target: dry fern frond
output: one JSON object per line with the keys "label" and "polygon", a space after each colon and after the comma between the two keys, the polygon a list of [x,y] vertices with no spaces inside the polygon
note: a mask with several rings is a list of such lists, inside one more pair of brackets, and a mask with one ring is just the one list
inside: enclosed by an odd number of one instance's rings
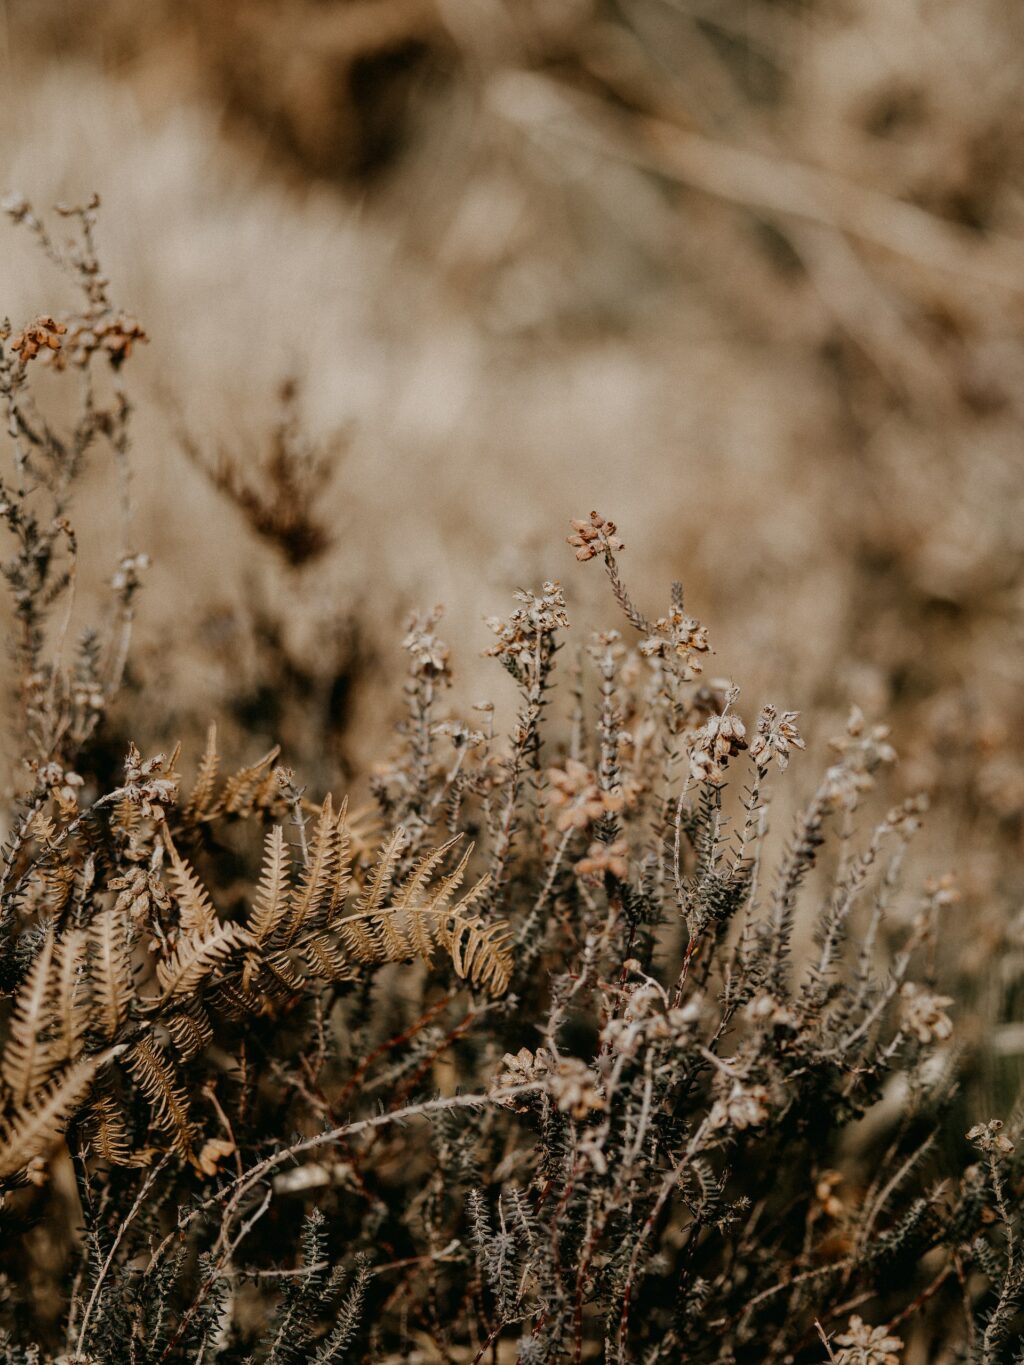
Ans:
{"label": "dry fern frond", "polygon": [[331,903],[333,890],[339,879],[339,845],[338,830],[329,794],[323,804],[310,847],[307,865],[302,874],[299,886],[292,895],[287,918],[287,928],[281,935],[283,946],[291,946],[300,931],[320,928],[326,919]]}
{"label": "dry fern frond", "polygon": [[208,976],[219,968],[232,953],[254,945],[255,941],[248,931],[232,923],[224,923],[202,933],[195,933],[179,941],[171,957],[157,963],[157,979],[162,992],[161,1003],[173,998],[192,996]]}
{"label": "dry fern frond", "polygon": [[172,1065],[161,1048],[154,1041],[144,1039],[136,1043],[129,1051],[125,1060],[130,1071],[137,1081],[150,1107],[154,1124],[171,1138],[173,1148],[186,1158],[191,1158],[195,1134],[190,1118],[186,1096],[177,1079]]}
{"label": "dry fern frond", "polygon": [[290,856],[285,842],[283,826],[276,825],[266,834],[262,874],[249,916],[249,926],[257,942],[262,943],[268,941],[279,927],[289,908],[290,872]]}
{"label": "dry fern frond", "polygon": [[57,962],[54,974],[54,1012],[59,1032],[59,1043],[65,1059],[74,1060],[82,1050],[87,1019],[84,1004],[83,962],[86,946],[86,934],[80,930],[70,930],[57,945]]}
{"label": "dry fern frond", "polygon": [[330,981],[342,981],[352,979],[355,974],[346,960],[343,952],[326,935],[317,935],[304,945],[303,951],[306,962],[312,975]]}
{"label": "dry fern frond", "polygon": [[22,1107],[58,1065],[60,1058],[59,1042],[53,1038],[53,984],[50,971],[54,953],[54,938],[52,928],[47,934],[16,1001],[11,1022],[11,1032],[3,1054],[2,1073],[14,1104]]}
{"label": "dry fern frond", "polygon": [[86,1127],[86,1135],[92,1152],[110,1165],[127,1166],[134,1164],[128,1135],[121,1110],[115,1098],[106,1089],[101,1089],[90,1104]]}
{"label": "dry fern frond", "polygon": [[188,935],[200,935],[210,932],[217,923],[216,915],[207,890],[189,863],[180,856],[166,827],[162,826],[163,840],[170,862],[168,878],[179,909],[182,930]]}
{"label": "dry fern frond", "polygon": [[192,790],[182,809],[182,819],[185,824],[190,825],[200,823],[208,818],[213,804],[215,786],[220,764],[220,758],[217,748],[217,725],[210,725],[207,735],[207,743]]}
{"label": "dry fern frond", "polygon": [[126,1021],[133,996],[133,988],[123,915],[113,907],[97,914],[89,927],[90,971],[93,1003],[99,1026],[108,1040],[113,1039]]}
{"label": "dry fern frond", "polygon": [[405,833],[399,828],[386,841],[354,913],[334,922],[351,956],[364,963],[399,961],[418,955],[429,961],[436,946],[442,946],[450,955],[457,974],[500,995],[508,986],[512,968],[508,931],[504,922],[487,923],[468,913],[491,884],[488,875],[482,878],[453,906],[450,901],[464,879],[473,846],[467,848],[455,869],[429,890],[429,877],[462,836],[456,836],[419,860],[389,905],[383,904]]}
{"label": "dry fern frond", "polygon": [[197,1001],[190,1001],[183,1010],[172,1015],[164,1021],[179,1058],[183,1061],[187,1061],[201,1052],[213,1038],[213,1028],[206,1010]]}
{"label": "dry fern frond", "polygon": [[243,768],[227,779],[219,799],[205,818],[210,819],[222,813],[241,816],[249,815],[256,809],[270,804],[270,798],[277,788],[271,769],[280,752],[280,746],[276,746],[254,764]]}
{"label": "dry fern frond", "polygon": [[74,1063],[42,1091],[32,1105],[19,1108],[0,1124],[0,1181],[24,1170],[33,1160],[46,1154],[59,1140],[73,1114],[87,1095],[97,1070],[121,1049],[115,1048]]}
{"label": "dry fern frond", "polygon": [[355,904],[354,916],[365,916],[374,912],[383,904],[391,885],[396,868],[397,857],[405,841],[405,831],[399,825],[387,838],[381,846],[374,866],[367,878],[362,891]]}

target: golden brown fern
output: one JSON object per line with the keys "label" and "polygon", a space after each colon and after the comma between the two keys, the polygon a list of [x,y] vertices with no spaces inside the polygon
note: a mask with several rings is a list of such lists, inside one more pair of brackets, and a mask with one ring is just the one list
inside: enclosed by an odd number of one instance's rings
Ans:
{"label": "golden brown fern", "polygon": [[280,825],[276,825],[266,834],[262,874],[249,916],[249,927],[257,943],[263,943],[271,939],[281,924],[289,909],[290,874],[290,858],[284,838],[284,830]]}
{"label": "golden brown fern", "polygon": [[189,1001],[183,1009],[171,1015],[164,1021],[178,1055],[182,1061],[186,1061],[199,1054],[213,1039],[213,1029],[208,1014],[201,1004],[196,1001]]}
{"label": "golden brown fern", "polygon": [[98,1093],[94,1093],[90,1101],[85,1127],[85,1132],[90,1151],[109,1165],[128,1166],[135,1163],[122,1113],[119,1105],[109,1090],[100,1088]]}
{"label": "golden brown fern", "polygon": [[54,992],[51,971],[55,947],[52,928],[46,935],[16,1000],[10,1027],[10,1034],[2,1058],[2,1073],[14,1106],[24,1106],[59,1063],[61,1052],[59,1041],[54,1039]]}
{"label": "golden brown fern", "polygon": [[195,994],[205,979],[220,968],[233,953],[255,945],[255,940],[247,930],[231,923],[218,924],[202,933],[196,932],[179,940],[171,956],[156,963],[157,980],[162,993],[159,1003],[164,1004],[174,998],[187,999]]}
{"label": "golden brown fern", "polygon": [[142,1039],[133,1046],[124,1059],[149,1104],[155,1126],[171,1138],[173,1148],[187,1158],[192,1158],[195,1135],[185,1094],[177,1079],[173,1066],[161,1047],[153,1039]]}
{"label": "golden brown fern", "polygon": [[71,1117],[88,1094],[97,1070],[122,1049],[115,1048],[75,1062],[38,1093],[31,1104],[18,1107],[0,1123],[0,1181],[22,1172],[32,1161],[47,1154],[62,1136]]}
{"label": "golden brown fern", "polygon": [[108,1040],[113,1040],[128,1018],[129,1007],[134,993],[126,939],[124,915],[116,909],[111,908],[96,914],[89,928],[90,965],[89,973],[96,1024]]}
{"label": "golden brown fern", "polygon": [[217,730],[215,725],[210,725],[207,735],[207,745],[200,763],[196,779],[190,794],[182,809],[182,819],[185,824],[192,825],[200,823],[207,819],[214,803],[214,792],[220,765],[220,758],[217,748]]}
{"label": "golden brown fern", "polygon": [[168,879],[178,908],[181,927],[186,935],[204,934],[213,929],[217,922],[216,915],[207,890],[187,860],[181,857],[166,826],[162,826],[163,840],[169,859]]}
{"label": "golden brown fern", "polygon": [[335,926],[351,956],[367,964],[403,960],[418,954],[428,961],[437,945],[447,950],[458,975],[499,995],[508,988],[512,967],[507,926],[502,922],[486,923],[470,911],[490,885],[486,875],[453,905],[452,898],[464,879],[472,848],[466,850],[455,869],[430,888],[430,879],[444,857],[460,839],[458,835],[420,859],[389,904],[384,903],[405,836],[400,828],[387,839],[353,914],[336,919]]}
{"label": "golden brown fern", "polygon": [[67,932],[57,946],[54,980],[55,995],[54,1012],[63,1059],[73,1060],[80,1054],[83,1045],[87,1017],[84,998],[85,990],[83,967],[87,937],[83,931],[74,929]]}
{"label": "golden brown fern", "polygon": [[307,863],[301,875],[298,887],[292,893],[285,922],[280,937],[283,946],[290,946],[301,931],[307,931],[321,927],[326,919],[332,902],[334,889],[339,879],[339,833],[329,794],[322,806],[309,849]]}

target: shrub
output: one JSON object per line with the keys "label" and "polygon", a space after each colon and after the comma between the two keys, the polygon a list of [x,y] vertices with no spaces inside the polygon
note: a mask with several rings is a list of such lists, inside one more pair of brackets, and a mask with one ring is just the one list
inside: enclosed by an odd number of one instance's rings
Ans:
{"label": "shrub", "polygon": [[[91,243],[96,204],[73,210],[81,244],[61,254],[25,202],[10,207],[85,289],[81,317],[39,319],[0,350],[0,381],[15,472],[0,494],[14,550],[4,567],[14,614],[25,782],[11,809],[0,884],[2,989],[3,1359],[10,1362],[452,1360],[894,1361],[911,1342],[919,1360],[1011,1360],[1024,1277],[1016,1212],[1016,1124],[961,1121],[950,1000],[935,979],[936,946],[956,893],[946,878],[904,893],[900,869],[923,810],[908,800],[860,836],[856,822],[894,753],[886,732],[855,713],[781,849],[766,821],[771,788],[804,746],[794,713],[766,705],[748,726],[735,687],[703,676],[710,638],[674,586],[664,617],[648,618],[621,579],[617,527],[596,513],[571,528],[576,560],[603,564],[626,629],[597,633],[561,667],[569,616],[559,583],[520,593],[488,649],[519,696],[515,720],[503,741],[490,703],[459,719],[443,704],[453,669],[436,610],[409,622],[404,719],[394,754],[373,775],[373,811],[309,797],[275,751],[222,778],[215,731],[190,783],[181,782],[178,752],[146,758],[132,745],[117,785],[100,786],[97,735],[121,680],[141,559],[125,545],[112,585],[112,613],[64,664],[78,558],[67,502],[87,454],[105,444],[126,479],[131,415],[120,372],[142,330],[113,308]],[[64,437],[30,399],[32,373],[45,360],[83,376],[81,411]]]}

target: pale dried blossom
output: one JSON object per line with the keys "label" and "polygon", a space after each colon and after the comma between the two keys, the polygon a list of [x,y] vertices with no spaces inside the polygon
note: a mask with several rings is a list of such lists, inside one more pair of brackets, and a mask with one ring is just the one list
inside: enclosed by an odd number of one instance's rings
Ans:
{"label": "pale dried blossom", "polygon": [[585,857],[575,863],[576,873],[587,876],[602,876],[609,874],[623,882],[628,875],[629,846],[626,839],[621,837],[609,843],[604,843],[598,840],[591,843]]}
{"label": "pale dried blossom", "polygon": [[845,1215],[846,1207],[843,1202],[835,1192],[837,1186],[842,1183],[843,1177],[840,1172],[833,1170],[826,1170],[819,1175],[815,1187],[815,1199],[822,1213],[830,1219],[839,1220]]}
{"label": "pale dried blossom", "polygon": [[[535,1053],[523,1046],[517,1054],[505,1053],[495,1080],[495,1088],[500,1091],[534,1083],[544,1078],[550,1073],[554,1060],[550,1052],[541,1046]],[[502,1106],[520,1112],[526,1112],[529,1106],[527,1097],[505,1096],[496,1101]]]}
{"label": "pale dried blossom", "polygon": [[225,1138],[213,1138],[206,1141],[200,1151],[197,1161],[199,1171],[207,1177],[212,1177],[218,1174],[222,1161],[236,1151],[235,1143]]}
{"label": "pale dried blossom", "polygon": [[834,1337],[835,1343],[841,1348],[835,1356],[837,1365],[899,1365],[899,1354],[904,1344],[901,1338],[890,1335],[885,1326],[873,1327],[866,1323],[857,1315],[852,1315],[849,1320],[847,1331]]}
{"label": "pale dried blossom", "polygon": [[143,816],[159,820],[163,818],[163,807],[177,802],[179,779],[174,769],[177,751],[169,759],[161,753],[144,762],[137,747],[132,742],[125,763],[125,792],[128,799],[138,803]]}
{"label": "pale dried blossom", "polygon": [[731,713],[712,716],[695,734],[690,755],[690,773],[694,781],[707,781],[714,785],[721,785],[725,779],[725,769],[729,759],[747,747],[744,724],[739,717]]}
{"label": "pale dried blossom", "polygon": [[855,763],[858,768],[870,774],[880,766],[893,764],[897,758],[897,753],[889,741],[890,728],[883,725],[868,726],[860,707],[854,706],[849,714],[844,735],[830,741],[831,747]]}
{"label": "pale dried blossom", "polygon": [[598,1078],[585,1063],[576,1058],[569,1057],[558,1060],[556,1069],[548,1074],[548,1090],[558,1109],[577,1120],[585,1118],[592,1111],[605,1109],[608,1103],[601,1091]]}
{"label": "pale dried blossom", "polygon": [[931,993],[910,981],[903,983],[900,994],[900,1010],[902,1026],[914,1034],[921,1044],[947,1041],[953,1035],[953,1024],[944,1009],[954,1003],[951,997]]}
{"label": "pale dried blossom", "polygon": [[111,585],[114,590],[122,594],[131,594],[140,586],[140,574],[150,567],[150,558],[146,553],[122,556],[119,567],[111,579]]}
{"label": "pale dried blossom", "polygon": [[966,1134],[967,1138],[984,1153],[993,1156],[1009,1155],[1015,1151],[1014,1143],[1002,1133],[1003,1124],[1001,1120],[995,1119],[974,1125]]}
{"label": "pale dried blossom", "polygon": [[776,1028],[793,1029],[797,1027],[798,1020],[794,1011],[788,1006],[781,1003],[769,994],[763,993],[754,997],[746,1006],[744,1012],[747,1019],[754,1024],[771,1026]]}
{"label": "pale dried blossom", "polygon": [[767,768],[773,756],[780,771],[785,771],[789,764],[791,749],[803,750],[806,746],[795,725],[799,712],[785,711],[780,718],[774,705],[769,703],[763,707],[757,722],[757,732],[750,745],[750,757],[759,768]]}
{"label": "pale dried blossom", "polygon": [[19,355],[20,363],[24,367],[41,352],[58,353],[62,344],[61,338],[67,331],[66,325],[49,316],[41,316],[34,323],[27,326],[12,339],[10,349]]}
{"label": "pale dried blossom", "polygon": [[589,520],[571,520],[573,532],[567,539],[567,543],[576,549],[576,560],[583,562],[593,558],[599,553],[618,552],[626,548],[616,534],[617,528],[614,522],[602,518],[598,512],[592,510]]}
{"label": "pale dried blossom", "polygon": [[430,613],[413,613],[407,623],[405,636],[402,642],[403,647],[410,656],[412,673],[416,677],[432,681],[440,681],[450,685],[451,679],[450,654],[448,645],[437,635],[435,629],[443,614],[443,609],[437,605]]}
{"label": "pale dried blossom", "polygon": [[713,1103],[709,1116],[710,1127],[717,1129],[728,1127],[741,1130],[762,1125],[769,1116],[769,1092],[765,1086],[758,1084],[747,1085],[737,1079],[733,1081],[727,1093]]}
{"label": "pale dried blossom", "polygon": [[530,666],[541,638],[553,634],[557,629],[568,627],[569,622],[562,590],[558,581],[544,581],[539,595],[524,589],[517,590],[513,596],[524,605],[515,609],[507,621],[497,617],[486,617],[485,623],[497,637],[496,643],[484,652],[487,656],[500,658],[513,668]]}
{"label": "pale dried blossom", "polygon": [[153,905],[163,911],[170,911],[172,904],[171,898],[158,873],[141,867],[135,867],[123,875],[111,878],[107,883],[108,889],[119,892],[114,907],[119,912],[126,912],[134,921],[145,921],[149,916]]}
{"label": "pale dried blossom", "polygon": [[625,803],[624,795],[619,791],[609,792],[600,790],[595,772],[570,757],[563,768],[553,767],[548,770],[549,787],[545,796],[546,801],[557,813],[555,821],[557,830],[564,832],[572,828],[583,829],[606,815],[621,812]]}
{"label": "pale dried blossom", "polygon": [[653,624],[653,633],[640,643],[639,648],[641,654],[648,658],[665,659],[673,655],[684,660],[688,671],[687,676],[692,678],[700,674],[703,666],[699,656],[711,652],[708,631],[697,619],[688,615],[680,608],[676,606],[667,617],[660,618]]}

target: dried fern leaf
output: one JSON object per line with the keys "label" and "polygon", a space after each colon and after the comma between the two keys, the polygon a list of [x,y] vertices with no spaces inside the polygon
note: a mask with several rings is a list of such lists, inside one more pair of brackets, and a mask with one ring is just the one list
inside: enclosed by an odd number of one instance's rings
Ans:
{"label": "dried fern leaf", "polygon": [[[403,909],[418,903],[421,891],[426,887],[433,872],[439,867],[450,850],[461,841],[463,835],[457,834],[418,860],[394,898],[394,907]],[[472,849],[472,845],[465,853],[457,869],[446,881],[453,881],[454,887],[460,883]],[[432,905],[435,898],[431,898]]]}
{"label": "dried fern leaf", "polygon": [[456,974],[478,985],[485,987],[494,995],[502,995],[509,984],[513,963],[509,948],[511,934],[507,925],[499,921],[487,923],[476,918],[468,919],[456,915],[451,936],[451,955]]}
{"label": "dried fern leaf", "polygon": [[150,1107],[154,1124],[172,1139],[173,1148],[187,1158],[191,1158],[195,1134],[190,1118],[186,1096],[176,1077],[173,1066],[159,1045],[151,1040],[141,1040],[131,1048],[125,1059],[129,1069],[137,1081]]}
{"label": "dried fern leaf", "polygon": [[287,922],[288,926],[283,938],[284,947],[293,943],[300,930],[322,927],[330,905],[332,890],[338,874],[338,833],[330,794],[323,803],[309,850],[308,861],[301,877],[299,886],[292,895]]}
{"label": "dried fern leaf", "polygon": [[358,961],[366,963],[381,961],[379,946],[369,931],[367,921],[361,917],[349,917],[338,925],[341,936],[350,954]]}
{"label": "dried fern leaf", "polygon": [[70,930],[57,946],[57,960],[54,975],[54,1010],[64,1059],[74,1060],[82,1050],[87,1021],[83,967],[86,945],[86,934],[80,930]]}
{"label": "dried fern leaf", "polygon": [[350,980],[354,977],[354,973],[347,963],[344,954],[327,936],[317,935],[304,945],[303,952],[312,974],[316,977],[332,981]]}
{"label": "dried fern leaf", "polygon": [[208,892],[190,864],[180,856],[167,829],[163,826],[163,840],[170,862],[168,878],[179,909],[181,927],[187,935],[203,934],[214,928],[217,922],[217,917]]}
{"label": "dried fern leaf", "polygon": [[390,909],[373,917],[372,927],[384,961],[401,961],[413,956],[413,950],[401,927],[401,911]]}
{"label": "dried fern leaf", "polygon": [[22,1107],[60,1062],[60,1048],[53,1036],[53,986],[51,968],[54,952],[54,939],[52,929],[47,933],[17,997],[10,1026],[11,1031],[3,1054],[2,1073],[14,1104]]}
{"label": "dried fern leaf", "polygon": [[94,1010],[100,1027],[108,1039],[113,1039],[127,1019],[133,990],[123,915],[115,909],[111,908],[96,914],[89,928],[90,970]]}
{"label": "dried fern leaf", "polygon": [[267,796],[273,789],[274,785],[271,767],[280,753],[280,746],[276,746],[254,764],[240,770],[227,779],[215,812],[237,815],[248,815],[258,805],[265,804]]}
{"label": "dried fern leaf", "polygon": [[365,883],[362,893],[357,900],[353,915],[366,917],[382,907],[393,879],[398,853],[405,841],[406,836],[403,828],[399,826],[391,834],[382,845],[379,851],[377,860]]}
{"label": "dried fern leaf", "polygon": [[338,866],[331,893],[330,903],[327,910],[326,921],[329,927],[344,906],[352,883],[352,839],[348,821],[348,796],[343,799],[336,822],[337,856]]}
{"label": "dried fern leaf", "polygon": [[32,1105],[19,1108],[0,1124],[0,1181],[20,1172],[36,1159],[45,1156],[62,1136],[71,1117],[87,1095],[97,1070],[121,1049],[116,1048],[76,1062],[50,1083],[36,1098]]}
{"label": "dried fern leaf", "polygon": [[290,858],[284,837],[283,826],[275,825],[266,836],[261,878],[249,917],[249,927],[256,941],[260,943],[268,941],[279,927],[289,908],[290,870]]}
{"label": "dried fern leaf", "polygon": [[232,923],[220,924],[205,933],[196,933],[179,941],[171,957],[156,964],[157,980],[165,999],[187,997],[193,995],[204,980],[221,966],[231,953],[254,945],[254,939],[248,931]]}
{"label": "dried fern leaf", "polygon": [[213,798],[220,762],[220,758],[217,748],[217,732],[216,725],[211,725],[208,730],[206,747],[198,769],[196,780],[187,801],[182,810],[182,820],[192,826],[210,818],[215,812],[213,808]]}
{"label": "dried fern leaf", "polygon": [[91,1151],[108,1165],[127,1166],[134,1164],[128,1135],[120,1108],[110,1091],[101,1090],[93,1099],[89,1109],[86,1132]]}
{"label": "dried fern leaf", "polygon": [[201,1052],[213,1038],[213,1028],[205,1009],[197,1002],[190,1002],[186,1008],[166,1019],[166,1026],[179,1057],[183,1061],[187,1061]]}
{"label": "dried fern leaf", "polygon": [[225,1018],[236,1021],[261,1013],[264,1005],[261,997],[235,981],[222,980],[216,982],[205,995],[205,1003],[213,1008]]}

